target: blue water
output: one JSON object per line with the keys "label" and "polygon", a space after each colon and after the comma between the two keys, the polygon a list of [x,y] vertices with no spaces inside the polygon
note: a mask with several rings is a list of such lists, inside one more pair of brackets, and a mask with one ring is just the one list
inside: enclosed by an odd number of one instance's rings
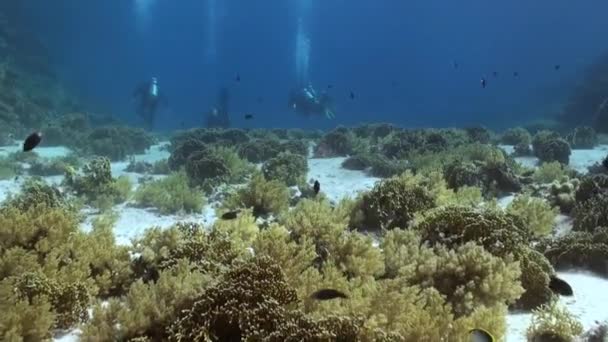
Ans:
{"label": "blue water", "polygon": [[[556,113],[585,67],[608,48],[606,17],[608,2],[597,0],[572,1],[568,0],[464,0],[460,1],[432,0],[311,0],[309,11],[302,9],[301,0],[245,1],[241,0],[121,0],[23,0],[20,4],[26,11],[22,23],[38,34],[49,49],[60,78],[92,111],[113,115],[133,124],[141,124],[130,100],[131,91],[141,81],[157,75],[170,106],[159,113],[157,130],[180,128],[181,122],[190,127],[202,126],[204,113],[213,106],[219,86],[229,86],[232,95],[231,112],[233,127],[275,127],[330,128],[340,124],[385,121],[408,127],[483,124],[496,128],[525,122]],[[297,80],[295,52],[298,20],[302,18],[310,46],[306,76],[319,91],[331,84],[337,115],[335,120],[299,117],[287,108],[287,93]],[[480,77],[486,77],[489,85],[484,90],[480,86]],[[248,112],[256,118],[247,122],[242,116]],[[559,72],[552,69],[555,64],[561,64]],[[514,70],[519,72],[519,78],[511,77]],[[353,101],[349,96],[351,90],[356,95]],[[498,71],[498,78],[493,78],[492,71]]]}

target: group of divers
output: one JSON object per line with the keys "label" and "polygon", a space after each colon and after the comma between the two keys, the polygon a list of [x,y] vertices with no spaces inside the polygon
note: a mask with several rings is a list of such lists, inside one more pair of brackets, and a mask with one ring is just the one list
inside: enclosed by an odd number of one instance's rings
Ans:
{"label": "group of divers", "polygon": [[[329,119],[335,118],[332,98],[325,92],[317,93],[310,83],[291,90],[289,94],[288,101],[289,107],[297,113],[304,116],[323,116]],[[133,92],[133,98],[136,102],[136,112],[142,118],[147,129],[153,129],[156,114],[159,108],[168,105],[167,97],[160,90],[158,79],[153,76],[151,79],[139,85]],[[230,127],[230,119],[228,113],[229,92],[227,88],[221,88],[218,97],[218,103],[206,114],[206,126],[210,128],[226,128]],[[246,115],[246,119],[251,119],[253,115]]]}

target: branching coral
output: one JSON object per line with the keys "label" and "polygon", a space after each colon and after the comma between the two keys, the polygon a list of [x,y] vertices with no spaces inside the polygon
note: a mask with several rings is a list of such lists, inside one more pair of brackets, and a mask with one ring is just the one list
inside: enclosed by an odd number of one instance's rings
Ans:
{"label": "branching coral", "polygon": [[11,207],[15,207],[21,210],[26,211],[33,207],[43,204],[50,208],[74,208],[72,206],[58,188],[50,185],[40,179],[30,178],[22,184],[20,192],[13,196],[9,196],[4,205]]}
{"label": "branching coral", "polygon": [[442,244],[448,247],[456,247],[471,241],[478,243],[494,255],[504,258],[511,254],[520,262],[522,273],[521,279],[522,285],[526,291],[515,306],[528,309],[533,308],[548,301],[552,296],[548,287],[549,281],[549,275],[553,273],[552,267],[544,257],[528,247],[531,238],[531,234],[522,221],[512,216],[493,210],[480,210],[464,207],[445,207],[436,209],[426,215],[416,227],[421,232],[423,241],[428,241],[431,245]]}
{"label": "branching coral", "polygon": [[280,214],[287,210],[289,203],[289,189],[282,183],[278,181],[267,181],[262,174],[256,173],[245,187],[238,189],[229,196],[223,204],[223,207],[232,210],[242,208],[252,208],[254,217],[263,216],[270,214]]}
{"label": "branching coral", "polygon": [[543,240],[536,248],[546,256],[557,269],[567,270],[574,268],[581,268],[589,270],[604,276],[608,276],[608,270],[606,266],[608,263],[608,228],[601,227],[592,232],[572,232],[562,237],[552,240]]}
{"label": "branching coral", "polygon": [[142,206],[149,206],[154,207],[164,214],[172,214],[180,212],[184,212],[189,213],[202,211],[205,200],[201,192],[194,188],[190,187],[187,176],[184,172],[178,172],[161,179],[157,180],[141,185],[137,190],[135,194],[135,201]]}
{"label": "branching coral", "polygon": [[539,340],[546,341],[572,341],[577,337],[583,333],[583,326],[567,309],[560,307],[557,301],[553,301],[533,311],[532,321],[527,331],[527,337],[529,341],[535,341]]}
{"label": "branching coral", "polygon": [[305,183],[308,170],[308,165],[306,157],[288,152],[282,152],[277,156],[268,160],[262,167],[262,171],[266,180],[275,180],[283,182],[288,186],[292,186]]}
{"label": "branching coral", "polygon": [[158,280],[154,282],[145,283],[140,279],[130,287],[123,302],[111,301],[106,305],[97,304],[94,308],[91,322],[84,326],[81,341],[132,341],[136,338],[145,338],[149,341],[162,341],[168,338],[166,329],[182,306],[202,291],[210,282],[210,278],[195,270],[190,270],[189,264],[185,261],[180,261],[174,268],[160,272]]}
{"label": "branching coral", "polygon": [[410,173],[406,173],[400,176],[388,179],[376,184],[370,192],[363,195],[363,202],[362,207],[365,218],[365,224],[367,228],[374,229],[382,228],[389,229],[398,227],[406,229],[416,213],[435,207],[435,199],[429,191],[424,185],[420,184],[420,180],[415,177]]}
{"label": "branching coral", "polygon": [[100,203],[109,202],[109,205],[124,202],[130,194],[131,188],[131,184],[128,178],[124,177],[120,177],[116,179],[112,177],[110,161],[106,157],[101,157],[92,160],[82,168],[83,175],[78,175],[72,168],[67,168],[64,180],[65,186],[77,195],[85,198],[88,203],[99,205]]}
{"label": "branching coral", "polygon": [[247,162],[241,159],[234,150],[224,147],[217,147],[213,148],[206,148],[198,151],[191,154],[186,161],[185,166],[186,173],[193,184],[197,186],[201,186],[204,190],[209,192],[219,185],[225,182],[230,183],[239,183],[244,182],[249,175],[253,171],[253,167]]}
{"label": "branching coral", "polygon": [[573,213],[574,218],[573,225],[573,229],[577,231],[587,231],[592,232],[599,226],[608,227],[608,209],[608,194],[598,194],[584,202],[576,204]]}
{"label": "branching coral", "polygon": [[348,129],[343,127],[339,127],[329,132],[324,135],[314,149],[314,153],[315,157],[322,158],[344,156],[354,153],[357,143],[357,137]]}
{"label": "branching coral", "polygon": [[541,162],[548,162],[557,161],[566,165],[569,163],[569,159],[571,152],[570,146],[567,141],[563,139],[556,133],[545,131],[541,131],[536,134],[532,142],[534,155],[538,157]]}
{"label": "branching coral", "polygon": [[551,234],[557,214],[557,210],[549,205],[545,200],[524,195],[519,195],[509,204],[506,210],[508,213],[521,219],[536,237],[541,237]]}
{"label": "branching coral", "polygon": [[507,130],[502,134],[501,141],[503,144],[512,145],[516,145],[521,144],[530,145],[532,138],[531,134],[523,127],[516,127]]}
{"label": "branching coral", "polygon": [[280,141],[276,139],[262,138],[264,139],[259,139],[250,141],[239,146],[238,151],[239,155],[243,158],[253,163],[260,163],[265,161],[276,156],[280,153],[282,149]]}
{"label": "branching coral", "polygon": [[534,171],[533,177],[534,181],[538,183],[550,183],[561,179],[568,176],[567,168],[560,162],[555,161],[553,162],[548,162],[542,163],[538,169]]}
{"label": "branching coral", "polygon": [[492,136],[492,132],[488,129],[486,127],[480,126],[476,126],[478,127],[470,127],[465,129],[468,135],[470,140],[477,143],[486,144],[490,143]]}

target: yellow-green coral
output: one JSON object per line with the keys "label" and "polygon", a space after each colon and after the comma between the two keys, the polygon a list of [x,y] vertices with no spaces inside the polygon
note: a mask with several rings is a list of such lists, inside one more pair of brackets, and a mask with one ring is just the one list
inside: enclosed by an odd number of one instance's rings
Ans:
{"label": "yellow-green coral", "polygon": [[539,168],[534,171],[533,177],[534,181],[538,183],[551,183],[555,181],[558,181],[568,176],[568,172],[565,166],[561,163],[557,161],[547,162],[541,164]]}
{"label": "yellow-green coral", "polygon": [[540,237],[551,234],[554,224],[555,219],[558,213],[557,209],[552,207],[544,200],[539,198],[531,197],[527,195],[519,195],[506,207],[506,212],[521,219],[535,236]]}
{"label": "yellow-green coral", "polygon": [[172,174],[164,178],[143,184],[138,188],[135,194],[135,201],[141,206],[150,206],[158,209],[161,214],[172,214],[180,212],[184,212],[188,213],[195,212],[201,212],[205,201],[203,194],[195,188],[190,187],[186,174],[182,171],[177,173]]}
{"label": "yellow-green coral", "polygon": [[278,181],[267,181],[261,173],[256,173],[247,185],[237,190],[230,195],[223,204],[223,207],[232,210],[242,208],[252,208],[255,217],[271,214],[280,215],[288,209],[289,201],[289,189],[282,183]]}
{"label": "yellow-green coral", "polygon": [[577,337],[583,333],[583,325],[565,308],[560,306],[557,301],[553,301],[533,311],[532,321],[527,331],[527,337],[529,341],[534,341],[542,336],[546,339],[565,341],[572,341]]}

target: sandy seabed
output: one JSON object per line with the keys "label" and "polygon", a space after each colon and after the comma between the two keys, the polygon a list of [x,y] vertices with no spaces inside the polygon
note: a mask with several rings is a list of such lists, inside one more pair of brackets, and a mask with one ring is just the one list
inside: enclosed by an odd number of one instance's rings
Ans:
{"label": "sandy seabed", "polygon": [[[573,287],[575,295],[570,298],[560,298],[560,302],[579,319],[586,329],[593,327],[600,321],[608,320],[608,311],[604,307],[608,301],[608,280],[593,275],[587,272],[570,271],[557,273]],[[114,207],[119,216],[114,229],[118,244],[129,244],[132,239],[141,235],[146,229],[156,226],[166,228],[180,221],[189,221],[210,225],[215,219],[214,203],[209,203],[201,214],[181,215],[161,215],[151,209],[134,208],[127,203]],[[308,178],[317,180],[322,184],[322,188],[330,200],[336,201],[346,196],[355,196],[358,192],[370,189],[380,179],[366,175],[364,172],[341,169],[341,163],[346,158],[334,158],[320,159],[310,158]],[[570,166],[580,172],[585,172],[587,167],[601,160],[608,154],[608,145],[602,145],[594,149],[586,150],[573,150],[570,159]],[[510,342],[526,341],[525,334],[531,318],[530,313],[510,313],[507,318],[507,332],[505,341]],[[136,160],[152,162],[167,158],[169,153],[161,147],[167,143],[151,146],[148,153],[134,156]],[[18,192],[24,177],[16,179],[0,181],[0,201],[4,200],[9,194]],[[112,167],[113,176],[127,175],[135,185],[142,174],[125,172],[128,162],[113,162]],[[41,147],[36,150],[41,157],[57,157],[69,154],[69,150],[63,147]],[[567,216],[561,215],[556,219],[556,228],[558,232],[568,231],[572,224]],[[78,341],[79,332],[77,329],[56,337],[53,341],[69,342]],[[86,219],[81,225],[82,230],[89,230],[96,212],[88,210]],[[537,166],[538,160],[532,157],[516,158],[521,164],[532,167]],[[0,147],[0,156],[19,150],[20,145]],[[49,183],[60,184],[62,176],[44,177]],[[504,207],[512,200],[513,196],[506,196],[498,201]],[[511,154],[513,146],[500,146]]]}

